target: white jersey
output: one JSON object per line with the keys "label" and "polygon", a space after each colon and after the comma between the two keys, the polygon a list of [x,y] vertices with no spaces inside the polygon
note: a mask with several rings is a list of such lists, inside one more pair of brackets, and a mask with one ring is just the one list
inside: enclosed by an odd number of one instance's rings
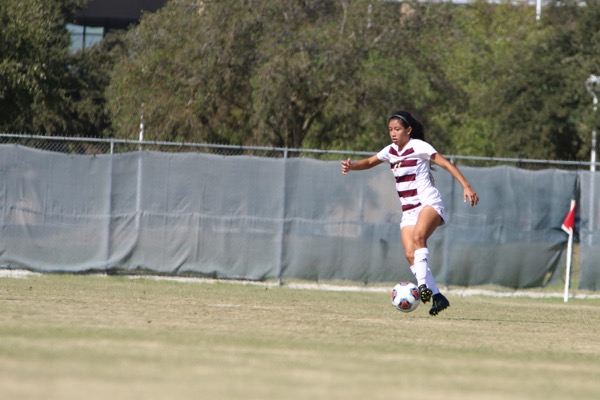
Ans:
{"label": "white jersey", "polygon": [[396,189],[402,205],[402,211],[405,212],[423,206],[444,207],[442,199],[439,191],[433,184],[430,172],[430,163],[431,155],[438,153],[431,145],[424,141],[417,139],[410,139],[403,149],[399,149],[396,144],[390,144],[383,149],[377,154],[377,158],[382,161],[388,161],[392,170],[396,183]]}

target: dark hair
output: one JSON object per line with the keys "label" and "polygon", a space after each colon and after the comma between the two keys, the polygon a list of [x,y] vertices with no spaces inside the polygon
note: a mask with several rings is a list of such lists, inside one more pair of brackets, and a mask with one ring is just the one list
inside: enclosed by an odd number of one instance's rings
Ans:
{"label": "dark hair", "polygon": [[410,127],[412,128],[410,136],[411,138],[418,139],[425,141],[425,135],[423,126],[410,112],[406,111],[398,111],[393,113],[388,122],[395,119],[400,121],[403,127],[407,128]]}

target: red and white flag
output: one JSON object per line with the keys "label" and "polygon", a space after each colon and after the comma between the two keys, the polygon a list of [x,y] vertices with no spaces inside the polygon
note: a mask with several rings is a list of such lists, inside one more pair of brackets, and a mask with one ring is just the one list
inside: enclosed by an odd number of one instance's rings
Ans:
{"label": "red and white flag", "polygon": [[571,204],[570,209],[561,227],[567,234],[572,234],[574,230],[575,224],[575,212],[576,204],[575,200],[571,200]]}

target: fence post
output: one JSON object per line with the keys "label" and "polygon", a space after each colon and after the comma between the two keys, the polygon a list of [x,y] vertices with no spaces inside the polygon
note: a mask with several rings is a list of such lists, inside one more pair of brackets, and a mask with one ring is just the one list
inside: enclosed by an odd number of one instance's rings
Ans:
{"label": "fence post", "polygon": [[[442,240],[442,252],[443,256],[442,265],[442,271],[443,277],[440,281],[442,282],[445,287],[447,287],[449,282],[450,256],[451,251],[450,248],[450,227],[446,227],[446,229],[443,229]],[[451,186],[450,197],[447,204],[449,209],[454,208],[454,200],[456,180],[451,179]],[[450,163],[455,164],[456,160],[455,156],[453,154],[450,158]],[[445,222],[450,225],[451,221],[449,220]],[[450,215],[450,213],[447,213],[447,219]]]}
{"label": "fence post", "polygon": [[283,286],[283,281],[282,277],[283,273],[283,265],[284,247],[285,235],[286,199],[287,184],[286,179],[286,175],[288,154],[288,150],[286,147],[283,152],[284,167],[283,170],[283,178],[282,209],[280,227],[279,250],[278,280],[278,286]]}

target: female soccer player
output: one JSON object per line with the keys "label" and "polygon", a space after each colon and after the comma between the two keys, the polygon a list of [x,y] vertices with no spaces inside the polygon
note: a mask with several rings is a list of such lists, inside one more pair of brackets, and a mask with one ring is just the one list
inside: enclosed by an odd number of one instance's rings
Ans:
{"label": "female soccer player", "polygon": [[376,154],[358,161],[347,160],[341,162],[343,175],[352,170],[366,170],[387,161],[390,165],[396,182],[396,187],[402,206],[401,237],[406,257],[417,280],[422,302],[426,303],[433,299],[430,315],[434,316],[451,305],[446,297],[441,294],[431,271],[428,266],[428,255],[427,240],[437,228],[445,223],[445,208],[440,193],[433,183],[430,166],[432,162],[448,171],[464,187],[464,201],[473,206],[478,203],[479,198],[463,174],[448,160],[440,154],[426,141],[422,124],[407,111],[398,111],[390,117],[388,124],[391,143]]}

